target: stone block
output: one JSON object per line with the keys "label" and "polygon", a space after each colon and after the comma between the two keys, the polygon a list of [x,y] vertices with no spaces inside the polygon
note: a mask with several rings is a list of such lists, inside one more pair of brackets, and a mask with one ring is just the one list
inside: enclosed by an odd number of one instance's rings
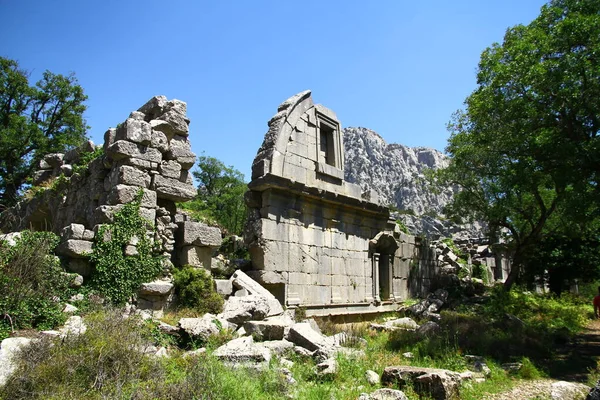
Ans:
{"label": "stone block", "polygon": [[116,130],[115,141],[124,140],[140,144],[147,145],[151,143],[151,128],[149,123],[139,119],[129,118],[127,120],[119,125]]}
{"label": "stone block", "polygon": [[240,296],[232,296],[225,302],[222,314],[222,317],[228,321],[235,324],[242,324],[247,321],[252,320],[262,320],[269,314],[269,305],[266,298],[260,295],[250,294],[252,295]]}
{"label": "stone block", "polygon": [[191,145],[187,137],[179,136],[174,136],[169,143],[169,150],[165,153],[165,158],[171,160],[175,160],[181,164],[182,168],[186,170],[191,168],[194,164],[196,160],[196,156],[191,150]]}
{"label": "stone block", "polygon": [[80,275],[85,278],[90,277],[92,272],[92,267],[87,259],[77,258],[71,258],[68,260],[67,269],[70,271]]}
{"label": "stone block", "polygon": [[158,163],[162,160],[162,156],[161,152],[154,148],[147,146],[123,140],[118,140],[106,149],[106,154],[113,159],[117,160],[129,158],[133,158],[145,161]]}
{"label": "stone block", "polygon": [[217,359],[228,362],[239,363],[246,363],[250,362],[254,363],[261,362],[269,362],[271,358],[271,353],[269,349],[257,343],[253,343],[253,339],[250,335],[249,337],[242,337],[232,340],[215,350],[213,354]]}
{"label": "stone block", "polygon": [[277,299],[267,290],[239,269],[232,275],[231,279],[235,287],[246,289],[250,294],[262,296],[266,299],[269,306],[269,311],[267,316],[273,316],[283,314],[283,308]]}
{"label": "stone block", "polygon": [[209,226],[200,222],[190,221],[186,221],[179,224],[177,232],[179,241],[181,245],[185,245],[206,246],[216,248],[222,245],[221,232],[219,228]]}
{"label": "stone block", "polygon": [[232,282],[228,279],[214,279],[215,290],[221,295],[225,296],[229,296],[231,295],[233,291],[233,287]]}
{"label": "stone block", "polygon": [[140,187],[145,188],[149,188],[151,179],[149,174],[144,171],[128,165],[122,165],[118,167],[113,169],[110,174],[110,181],[112,186],[117,186],[115,185],[121,184]]}
{"label": "stone block", "polygon": [[247,334],[250,334],[254,339],[259,341],[276,340],[283,340],[285,331],[290,325],[289,321],[285,320],[282,318],[274,318],[269,320],[259,321],[248,321],[244,324],[244,328]]}
{"label": "stone block", "polygon": [[33,185],[39,185],[49,180],[54,176],[53,171],[54,170],[39,170],[34,173],[33,180]]}
{"label": "stone block", "polygon": [[[159,130],[153,129],[151,131],[151,142],[150,146],[157,149],[162,153],[166,153],[169,148],[169,139],[165,133]],[[151,121],[154,122],[156,121]]]}
{"label": "stone block", "polygon": [[143,190],[140,206],[146,208],[155,208],[157,203],[157,196],[156,192],[138,187],[119,184],[113,187],[108,197],[108,203],[112,205],[122,204],[126,204],[134,201],[140,189]]}
{"label": "stone block", "polygon": [[84,234],[85,230],[85,225],[72,223],[61,230],[61,235],[60,235],[63,240],[67,240],[72,239],[79,240],[83,239]]}
{"label": "stone block", "polygon": [[315,351],[325,349],[333,348],[333,340],[324,336],[312,328],[308,322],[294,324],[290,329],[287,340],[297,345],[305,348],[311,351]]}
{"label": "stone block", "polygon": [[158,198],[179,202],[187,201],[192,199],[196,196],[197,192],[196,188],[192,185],[180,182],[175,179],[164,177],[160,175],[155,175],[153,181],[152,188],[156,191]]}
{"label": "stone block", "polygon": [[181,164],[174,160],[163,160],[159,166],[159,171],[163,177],[176,179],[180,179],[182,169]]}
{"label": "stone block", "polygon": [[172,291],[173,287],[173,283],[167,281],[157,280],[155,281],[141,284],[138,292],[140,295],[151,296],[166,296]]}
{"label": "stone block", "polygon": [[76,258],[87,258],[92,251],[93,243],[89,241],[81,240],[70,239],[60,243],[56,250],[57,254],[69,257]]}
{"label": "stone block", "polygon": [[178,258],[181,265],[190,265],[196,267],[202,267],[210,272],[211,267],[212,257],[213,250],[209,247],[201,246],[203,247],[192,245],[186,245],[179,250],[179,254]]}

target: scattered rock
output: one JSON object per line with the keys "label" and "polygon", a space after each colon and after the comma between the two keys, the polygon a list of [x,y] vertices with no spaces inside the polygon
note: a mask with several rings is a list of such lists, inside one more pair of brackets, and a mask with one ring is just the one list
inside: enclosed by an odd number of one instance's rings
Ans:
{"label": "scattered rock", "polygon": [[363,393],[359,396],[358,400],[409,400],[406,396],[403,391],[387,388],[381,388],[370,394]]}
{"label": "scattered rock", "polygon": [[436,335],[440,333],[441,329],[440,325],[438,323],[431,321],[429,321],[422,325],[416,330],[416,334],[421,337],[431,337]]}
{"label": "scattered rock", "polygon": [[182,332],[183,333],[192,339],[207,340],[209,336],[217,334],[223,329],[228,329],[229,325],[227,321],[211,314],[206,314],[200,318],[184,318],[180,319],[178,325]]}
{"label": "scattered rock", "polygon": [[71,314],[77,312],[78,310],[78,308],[72,305],[67,303],[64,307],[62,311],[63,313],[67,313]]}
{"label": "scattered rock", "polygon": [[61,334],[61,337],[76,336],[83,334],[87,331],[87,327],[84,323],[82,317],[78,316],[70,316],[67,320],[62,328],[58,329]]}
{"label": "scattered rock", "polygon": [[336,360],[334,358],[330,358],[316,365],[318,375],[324,377],[336,375],[338,367]]}
{"label": "scattered rock", "polygon": [[252,320],[259,321],[264,319],[269,313],[270,308],[265,298],[259,295],[247,295],[249,296],[238,297],[232,296],[225,302],[223,311],[221,315],[223,319],[236,324],[242,324],[247,321]]}
{"label": "scattered rock", "polygon": [[269,362],[271,358],[271,353],[269,349],[260,344],[254,343],[252,336],[251,336],[234,339],[216,349],[213,355],[222,360],[236,363],[245,362]]}
{"label": "scattered rock", "polygon": [[4,385],[10,376],[14,371],[16,367],[15,356],[21,349],[27,346],[31,343],[32,339],[21,337],[5,338],[0,344],[0,387]]}
{"label": "scattered rock", "polygon": [[569,382],[563,381],[560,381],[552,383],[551,388],[551,399],[554,400],[579,399],[583,399],[589,390],[589,386],[579,383]]}
{"label": "scattered rock", "polygon": [[368,369],[365,373],[365,378],[369,384],[373,386],[378,385],[380,384],[380,380],[379,373],[378,375],[375,371],[369,370]]}
{"label": "scattered rock", "polygon": [[400,389],[406,385],[411,385],[418,394],[425,396],[430,396],[435,400],[442,400],[458,398],[460,381],[460,374],[448,370],[407,366],[391,366],[384,369],[381,380],[384,385],[399,385]]}

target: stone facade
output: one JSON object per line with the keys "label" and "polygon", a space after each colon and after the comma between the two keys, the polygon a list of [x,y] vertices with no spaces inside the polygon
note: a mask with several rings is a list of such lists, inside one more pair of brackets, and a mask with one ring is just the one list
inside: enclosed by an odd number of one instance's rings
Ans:
{"label": "stone facade", "polygon": [[399,245],[395,237],[400,233],[394,231],[395,224],[390,224],[388,208],[379,204],[374,191],[362,192],[360,186],[344,181],[344,157],[341,126],[334,112],[322,106],[313,104],[310,91],[305,91],[290,98],[280,105],[277,114],[268,122],[269,128],[252,166],[252,178],[246,198],[251,213],[244,237],[248,243],[254,268],[250,275],[268,288],[287,306],[303,307],[316,314],[320,309],[335,313],[376,310],[396,300],[394,286],[400,288],[401,284],[392,285],[394,257]]}

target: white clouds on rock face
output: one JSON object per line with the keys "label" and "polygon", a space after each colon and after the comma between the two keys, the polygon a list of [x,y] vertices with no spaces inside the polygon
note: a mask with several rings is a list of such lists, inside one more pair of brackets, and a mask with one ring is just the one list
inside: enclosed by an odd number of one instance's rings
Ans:
{"label": "white clouds on rock face", "polygon": [[438,150],[421,147],[410,148],[399,144],[388,144],[375,132],[365,128],[344,128],[345,166],[345,180],[359,184],[363,190],[368,189],[373,189],[379,194],[383,204],[390,204],[402,210],[412,210],[418,215],[429,212],[441,215],[442,208],[449,202],[454,192],[451,188],[446,189],[440,193],[433,193],[424,180],[424,171],[429,168],[436,169],[446,167],[449,161],[448,157]]}

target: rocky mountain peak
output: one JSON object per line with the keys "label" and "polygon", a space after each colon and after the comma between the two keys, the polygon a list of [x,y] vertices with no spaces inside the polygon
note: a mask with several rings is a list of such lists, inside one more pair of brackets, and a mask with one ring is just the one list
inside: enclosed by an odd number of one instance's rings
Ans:
{"label": "rocky mountain peak", "polygon": [[396,143],[389,144],[377,133],[369,129],[361,127],[344,128],[345,167],[345,180],[361,185],[362,190],[372,189],[376,191],[385,204],[392,205],[400,210],[411,211],[418,215],[425,214],[439,215],[454,193],[453,189],[447,189],[439,193],[435,193],[425,180],[425,171],[429,169],[436,169],[446,167],[449,161],[447,156],[438,150],[422,147],[409,147]]}

